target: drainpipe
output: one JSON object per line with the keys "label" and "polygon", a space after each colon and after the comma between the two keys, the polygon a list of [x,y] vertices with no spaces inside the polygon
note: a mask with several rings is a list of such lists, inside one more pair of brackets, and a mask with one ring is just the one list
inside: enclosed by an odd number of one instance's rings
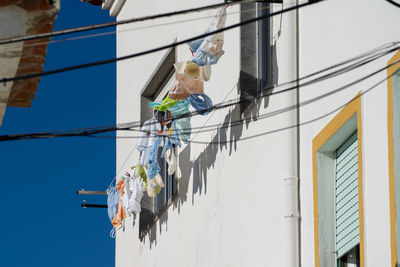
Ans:
{"label": "drainpipe", "polygon": [[[299,158],[298,126],[299,118],[298,108],[291,111],[287,112],[287,126],[296,126],[289,129],[287,133],[285,143],[286,166],[287,169],[284,175],[285,205],[284,224],[285,237],[284,244],[284,267],[300,267],[300,261],[299,244],[300,239],[299,224],[299,198],[298,194],[299,174],[298,170],[299,166],[298,162]],[[292,81],[298,79],[298,15],[297,11],[292,11],[283,15],[282,20],[282,29],[281,44],[284,60],[283,64],[285,67],[280,73],[282,76],[282,81]],[[298,105],[299,101],[298,96],[298,89],[285,93],[284,106]],[[284,0],[283,3],[287,5],[297,5],[299,0]]]}

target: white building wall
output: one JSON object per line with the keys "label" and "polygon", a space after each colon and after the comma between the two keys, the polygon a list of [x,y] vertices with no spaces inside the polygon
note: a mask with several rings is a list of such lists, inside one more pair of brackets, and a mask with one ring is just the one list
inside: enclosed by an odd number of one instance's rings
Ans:
{"label": "white building wall", "polygon": [[[361,90],[363,94],[362,99],[362,141],[363,163],[363,186],[364,208],[365,266],[391,266],[390,257],[388,159],[387,130],[387,85],[386,81],[379,85],[373,90],[366,92],[369,88],[379,81],[386,78],[388,72],[384,70],[372,78],[310,105],[303,107],[300,112],[300,122],[303,123],[330,112],[349,101]],[[400,28],[392,26],[400,22],[400,14],[398,9],[384,1],[350,1],[334,0],[321,3],[314,6],[305,8],[300,11],[300,77],[360,54],[384,44],[400,40]],[[314,266],[314,236],[313,221],[312,174],[312,140],[337,113],[335,112],[322,119],[302,126],[300,136],[301,144],[300,165],[302,222],[301,226],[302,240],[301,244],[302,254],[302,266]],[[356,70],[336,78],[301,89],[300,102],[304,101],[333,90],[386,66],[393,53]]]}
{"label": "white building wall", "polygon": [[[125,231],[117,230],[116,249],[116,266],[281,266],[282,260],[286,255],[284,248],[284,180],[287,176],[286,160],[288,156],[282,148],[287,144],[289,130],[278,130],[287,128],[288,112],[255,121],[247,120],[238,127],[196,134],[196,129],[192,134],[193,141],[212,142],[208,145],[193,143],[180,149],[180,162],[183,176],[178,183],[178,199],[152,228],[143,241],[139,240],[138,223],[132,228],[130,218],[126,223]],[[360,1],[329,0],[301,10],[299,18],[299,71],[302,76],[349,58],[385,43],[399,39],[400,35],[398,10],[382,1]],[[364,221],[365,225],[365,266],[390,266],[389,202],[388,194],[387,157],[386,84],[384,83],[362,97]],[[187,38],[202,33],[208,25],[210,18],[194,19],[214,15],[216,11],[207,11],[188,15],[119,26],[117,37],[117,56],[122,56]],[[337,112],[300,127],[300,143],[301,266],[314,266],[313,186],[312,181],[312,140]],[[140,121],[140,92],[166,52],[162,51],[153,54],[117,62],[117,123]],[[217,103],[239,97],[236,86],[239,77],[240,65],[240,45],[239,28],[225,33],[224,54],[217,65],[212,66],[211,80],[205,84],[205,92]],[[359,91],[363,91],[387,74],[383,72],[376,77],[307,106],[301,107],[300,122],[304,123],[333,110],[348,101]],[[216,1],[170,1],[161,4],[159,0],[145,1],[127,0],[117,20],[120,20],[210,4]],[[358,70],[318,84],[301,89],[300,102],[327,92],[385,65],[391,56],[387,56]],[[273,36],[277,49],[278,83],[286,82],[285,52],[287,45],[287,28],[278,15],[273,21]],[[192,118],[192,127],[227,123],[241,119],[237,108],[232,107],[201,117]],[[136,143],[136,139],[121,139],[117,140],[117,168],[123,170],[136,163],[138,156],[135,150],[127,160]],[[268,105],[263,101],[253,108],[250,113],[262,115],[286,107],[287,93],[269,97]],[[227,25],[239,22],[239,6],[228,8]],[[185,44],[177,49],[177,61],[189,60],[191,54]],[[280,10],[282,6],[277,4],[272,10]],[[137,134],[118,132],[120,136]],[[167,24],[179,20],[185,21],[178,24]],[[219,142],[234,139],[227,143]]]}

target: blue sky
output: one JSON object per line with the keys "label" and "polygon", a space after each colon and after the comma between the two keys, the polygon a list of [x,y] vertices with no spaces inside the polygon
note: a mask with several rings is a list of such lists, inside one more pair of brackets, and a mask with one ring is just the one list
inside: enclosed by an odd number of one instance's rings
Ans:
{"label": "blue sky", "polygon": [[[106,209],[83,209],[79,206],[84,198],[89,203],[106,204],[106,196],[81,197],[76,195],[77,190],[83,188],[87,190],[105,190],[115,173],[115,140],[78,137],[66,138],[0,142],[0,176],[3,183],[0,187],[0,195],[2,206],[0,249],[2,257],[0,265],[5,267],[34,266],[69,266],[114,266],[114,240],[108,236],[111,228]],[[116,88],[115,73],[115,63],[107,65],[42,77],[38,90],[30,108],[7,108],[0,134],[33,132],[95,126],[115,123]],[[115,57],[115,34],[107,36],[52,44],[49,45],[45,65],[46,70]],[[61,0],[61,9],[55,24],[55,30],[113,21],[109,15],[99,7],[75,0]],[[114,31],[113,27],[95,32]]]}

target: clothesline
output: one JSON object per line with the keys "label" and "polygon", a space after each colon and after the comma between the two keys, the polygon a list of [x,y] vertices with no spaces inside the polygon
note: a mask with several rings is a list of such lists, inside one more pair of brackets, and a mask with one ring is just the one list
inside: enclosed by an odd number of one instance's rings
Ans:
{"label": "clothesline", "polygon": [[[150,102],[149,106],[153,109],[153,118],[144,122],[141,128],[137,144],[131,151],[107,189],[108,216],[113,226],[111,237],[115,233],[114,229],[122,227],[126,218],[133,215],[133,222],[141,210],[141,199],[145,190],[150,198],[155,198],[165,185],[161,176],[158,155],[158,147],[163,147],[161,156],[168,163],[168,175],[176,174],[178,180],[181,176],[178,162],[179,156],[178,148],[182,146],[181,142],[189,144],[191,132],[191,116],[183,116],[189,113],[189,106],[193,107],[200,115],[208,115],[213,105],[211,98],[204,91],[204,83],[211,79],[211,66],[216,64],[225,52],[222,48],[224,44],[224,32],[219,32],[188,43],[193,59],[175,63],[175,79],[172,84],[168,83],[168,95],[160,101]],[[213,18],[205,33],[213,32],[225,26],[227,5],[218,10],[217,14]],[[139,163],[131,167],[121,175],[121,171],[135,150],[140,152]],[[234,90],[235,86],[227,94],[224,99]],[[116,187],[111,186],[116,180]],[[214,112],[205,123],[210,119]],[[199,133],[198,131],[193,138]]]}

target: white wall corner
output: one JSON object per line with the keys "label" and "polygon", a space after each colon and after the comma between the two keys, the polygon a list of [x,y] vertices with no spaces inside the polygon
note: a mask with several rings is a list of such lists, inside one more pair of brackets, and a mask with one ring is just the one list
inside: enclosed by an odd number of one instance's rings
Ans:
{"label": "white wall corner", "polygon": [[105,10],[110,10],[110,9],[112,6],[114,2],[114,0],[104,0],[103,4],[102,5],[102,9]]}
{"label": "white wall corner", "polygon": [[118,16],[118,15],[122,9],[125,4],[126,0],[116,0],[112,6],[110,10],[110,16],[114,17]]}

